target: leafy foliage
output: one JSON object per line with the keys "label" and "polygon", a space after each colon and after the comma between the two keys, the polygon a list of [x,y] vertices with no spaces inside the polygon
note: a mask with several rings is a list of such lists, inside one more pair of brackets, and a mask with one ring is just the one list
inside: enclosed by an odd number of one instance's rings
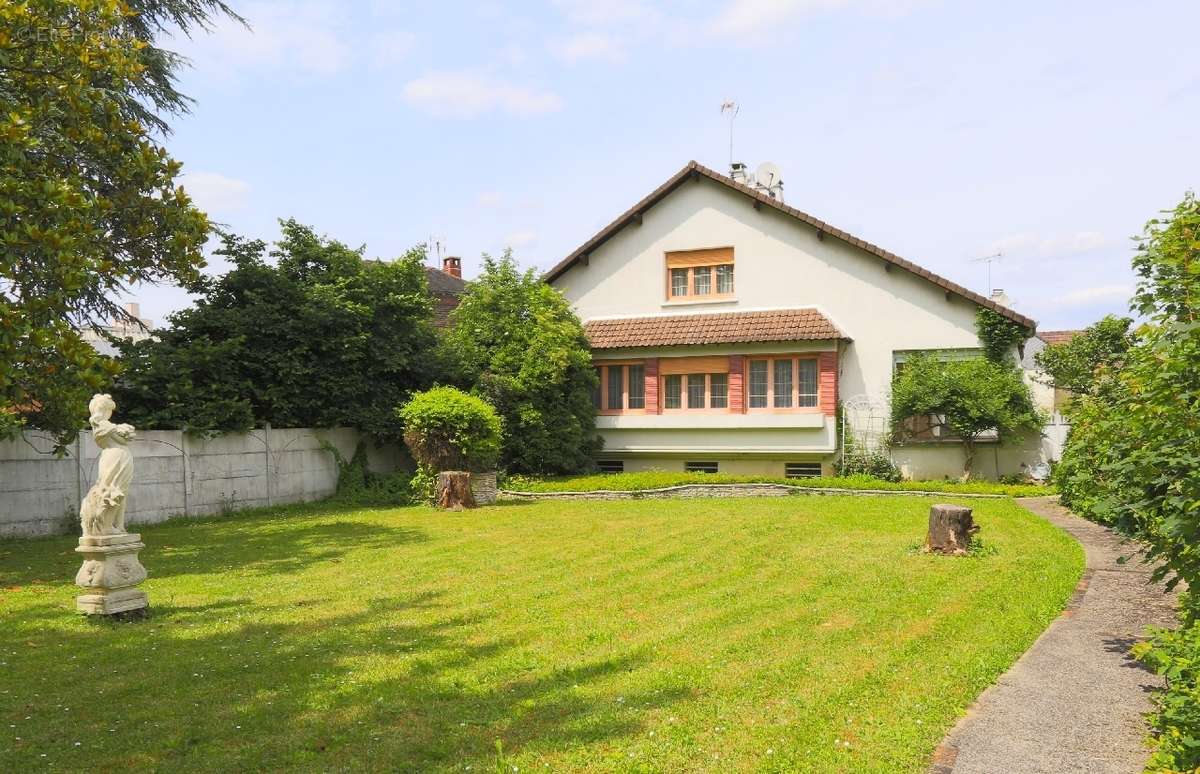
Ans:
{"label": "leafy foliage", "polygon": [[220,278],[201,278],[188,288],[200,296],[194,306],[176,314],[155,339],[121,345],[126,369],[113,394],[129,421],[140,426],[206,432],[242,430],[268,421],[276,427],[339,426],[355,427],[382,439],[399,439],[401,427],[394,409],[414,391],[429,386],[434,378],[431,356],[436,344],[431,321],[432,309],[419,249],[391,263],[364,260],[361,251],[316,235],[309,227],[287,220],[268,264],[265,242],[225,235],[218,251],[234,268]]}
{"label": "leafy foliage", "polygon": [[503,418],[505,428],[501,464],[509,471],[531,473],[570,473],[588,469],[601,442],[595,427],[595,411],[591,396],[597,380],[583,326],[560,293],[543,282],[532,271],[520,272],[510,252],[497,261],[485,255],[482,274],[472,282],[453,315],[447,343],[461,383],[474,386],[474,390],[494,406]]}
{"label": "leafy foliage", "polygon": [[411,476],[405,469],[383,474],[369,470],[365,443],[359,443],[350,460],[346,460],[335,446],[323,441],[320,446],[334,457],[338,470],[338,478],[335,493],[329,500],[340,505],[357,506],[372,506],[403,505],[410,503],[409,490]]}
{"label": "leafy foliage", "polygon": [[[1141,279],[1132,304],[1148,320],[1118,363],[1101,366],[1089,392],[1078,397],[1070,408],[1072,428],[1055,474],[1065,503],[1081,514],[1111,525],[1148,545],[1146,560],[1160,562],[1153,575],[1173,586],[1185,580],[1192,589],[1200,586],[1200,411],[1200,204],[1190,192],[1167,218],[1151,220],[1140,239],[1133,266]],[[1157,723],[1161,733],[1155,765],[1166,770],[1191,770],[1200,765],[1200,726],[1196,712],[1182,712],[1181,707],[1196,698],[1195,664],[1200,662],[1200,612],[1193,596],[1183,612],[1185,629],[1176,635],[1161,633],[1140,653],[1168,677],[1169,691],[1159,699]]]}
{"label": "leafy foliage", "polygon": [[1109,315],[1086,329],[1069,341],[1047,347],[1035,355],[1034,360],[1038,367],[1045,372],[1051,385],[1078,394],[1092,394],[1102,370],[1107,373],[1119,367],[1128,349],[1134,342],[1134,337],[1130,331],[1133,319]]}
{"label": "leafy foliage", "polygon": [[928,355],[918,355],[909,360],[893,380],[891,395],[892,432],[901,440],[911,439],[913,433],[907,418],[918,416],[932,416],[936,425],[946,429],[964,444],[964,480],[970,476],[976,445],[981,436],[994,431],[1001,442],[1039,432],[1045,421],[1015,365],[981,358],[951,361],[943,361]]}
{"label": "leafy foliage", "polygon": [[976,312],[976,329],[984,350],[985,357],[993,362],[1003,364],[1012,364],[1012,350],[1021,347],[1031,332],[1024,326],[989,308],[981,307]]}
{"label": "leafy foliage", "polygon": [[899,482],[902,478],[901,472],[886,453],[879,451],[869,451],[856,448],[850,448],[833,463],[839,477],[864,476],[888,482]]}
{"label": "leafy foliage", "polygon": [[[209,229],[208,221],[175,181],[181,167],[149,133],[148,126],[164,131],[166,124],[157,112],[178,112],[186,101],[171,85],[178,60],[152,44],[165,22],[185,31],[227,11],[223,3],[204,0],[139,0],[131,7],[116,0],[46,0],[35,3],[0,3],[0,169],[0,408],[0,412],[19,412],[66,444],[82,424],[88,394],[108,384],[116,368],[81,339],[80,329],[115,318],[131,320],[116,302],[116,295],[135,283],[194,280],[203,261],[201,250]],[[15,424],[6,420],[0,430],[11,435]]]}
{"label": "leafy foliage", "polygon": [[500,456],[501,442],[501,420],[491,405],[479,398],[452,387],[437,387],[413,396],[409,402],[397,411],[405,426],[404,440],[413,456],[421,465],[436,471],[454,470],[485,471],[494,469]]}

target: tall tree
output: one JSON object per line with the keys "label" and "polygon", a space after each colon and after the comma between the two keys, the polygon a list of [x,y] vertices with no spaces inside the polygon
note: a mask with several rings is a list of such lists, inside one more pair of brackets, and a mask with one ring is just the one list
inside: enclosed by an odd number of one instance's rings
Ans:
{"label": "tall tree", "polygon": [[1048,381],[1051,385],[1078,395],[1091,394],[1096,390],[1096,383],[1103,373],[1112,373],[1122,362],[1127,351],[1134,344],[1134,337],[1130,330],[1133,319],[1108,315],[1068,341],[1047,347],[1035,355],[1035,362],[1046,374]]}
{"label": "tall tree", "polygon": [[289,220],[281,222],[283,235],[268,256],[265,242],[225,235],[218,251],[234,268],[219,278],[201,278],[188,286],[199,297],[194,306],[175,314],[154,339],[121,345],[126,367],[116,386],[116,398],[130,422],[153,428],[179,428],[195,431],[243,430],[266,421],[279,427],[350,426],[399,441],[401,423],[394,411],[414,390],[427,388],[435,378],[432,308],[420,249],[390,263],[364,259],[361,250],[318,236],[310,228]]}
{"label": "tall tree", "polygon": [[167,25],[187,31],[228,10],[223,3],[209,0],[139,0],[132,6],[118,0],[40,0],[33,2],[0,4],[0,235],[0,415],[0,433],[14,432],[18,415],[68,441],[80,426],[88,392],[106,385],[115,368],[83,342],[79,330],[112,318],[130,319],[116,302],[116,295],[137,283],[193,281],[203,261],[201,250],[210,226],[176,182],[180,168],[150,132],[167,128],[164,116],[184,110],[187,100],[173,88],[179,58],[152,44]]}
{"label": "tall tree", "polygon": [[501,463],[508,471],[549,474],[575,472],[588,469],[601,442],[595,427],[595,409],[591,397],[597,378],[591,365],[590,350],[581,323],[561,294],[542,281],[532,270],[521,272],[509,250],[497,261],[485,255],[482,274],[472,282],[452,316],[453,325],[446,338],[451,358],[457,361],[460,381],[471,386],[501,414],[505,429]]}

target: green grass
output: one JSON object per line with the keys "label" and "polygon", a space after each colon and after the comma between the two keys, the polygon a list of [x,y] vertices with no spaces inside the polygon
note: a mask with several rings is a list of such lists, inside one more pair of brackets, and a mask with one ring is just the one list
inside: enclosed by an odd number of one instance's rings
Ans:
{"label": "green grass", "polygon": [[86,620],[73,611],[77,559],[72,538],[0,542],[0,770],[272,770],[535,771],[919,771],[961,711],[1029,645],[1066,602],[1083,569],[1082,551],[1066,535],[1006,500],[971,500],[989,550],[977,557],[938,558],[913,551],[925,529],[929,501],[901,496],[511,504],[472,512],[441,513],[422,507],[352,511],[323,506],[278,509],[212,521],[172,522],[142,530],[153,616],[135,624]]}
{"label": "green grass", "polygon": [[645,471],[614,474],[600,474],[546,478],[512,477],[504,482],[503,487],[512,490],[531,492],[577,492],[602,490],[633,491],[691,484],[773,483],[810,488],[837,488],[859,490],[928,491],[952,494],[989,494],[1016,497],[1053,495],[1054,491],[1052,487],[1034,484],[1005,484],[986,480],[962,482],[944,480],[891,482],[866,476],[830,477],[803,479],[791,479],[763,476],[657,471]]}

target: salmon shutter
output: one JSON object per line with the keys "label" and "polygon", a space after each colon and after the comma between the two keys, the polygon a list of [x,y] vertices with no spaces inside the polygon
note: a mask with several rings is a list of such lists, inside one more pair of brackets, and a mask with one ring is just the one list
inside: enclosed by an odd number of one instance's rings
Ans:
{"label": "salmon shutter", "polygon": [[819,369],[819,404],[822,412],[828,416],[836,416],[838,397],[838,365],[836,352],[821,352],[818,357]]}
{"label": "salmon shutter", "polygon": [[734,413],[743,413],[745,409],[744,388],[744,356],[730,355],[728,365],[728,400],[729,410]]}
{"label": "salmon shutter", "polygon": [[656,414],[660,412],[659,399],[659,362],[657,358],[646,358],[644,365],[645,393],[645,412]]}

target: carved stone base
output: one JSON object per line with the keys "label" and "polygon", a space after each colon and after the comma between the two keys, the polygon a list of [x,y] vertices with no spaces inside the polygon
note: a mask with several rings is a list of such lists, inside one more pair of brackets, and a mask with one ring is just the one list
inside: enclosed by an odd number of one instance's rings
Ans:
{"label": "carved stone base", "polygon": [[76,584],[88,592],[77,597],[77,609],[86,614],[111,615],[143,610],[149,605],[146,593],[136,588],[148,575],[138,559],[138,552],[145,547],[138,534],[124,534],[81,537],[76,551],[84,556],[84,561],[76,577]]}

